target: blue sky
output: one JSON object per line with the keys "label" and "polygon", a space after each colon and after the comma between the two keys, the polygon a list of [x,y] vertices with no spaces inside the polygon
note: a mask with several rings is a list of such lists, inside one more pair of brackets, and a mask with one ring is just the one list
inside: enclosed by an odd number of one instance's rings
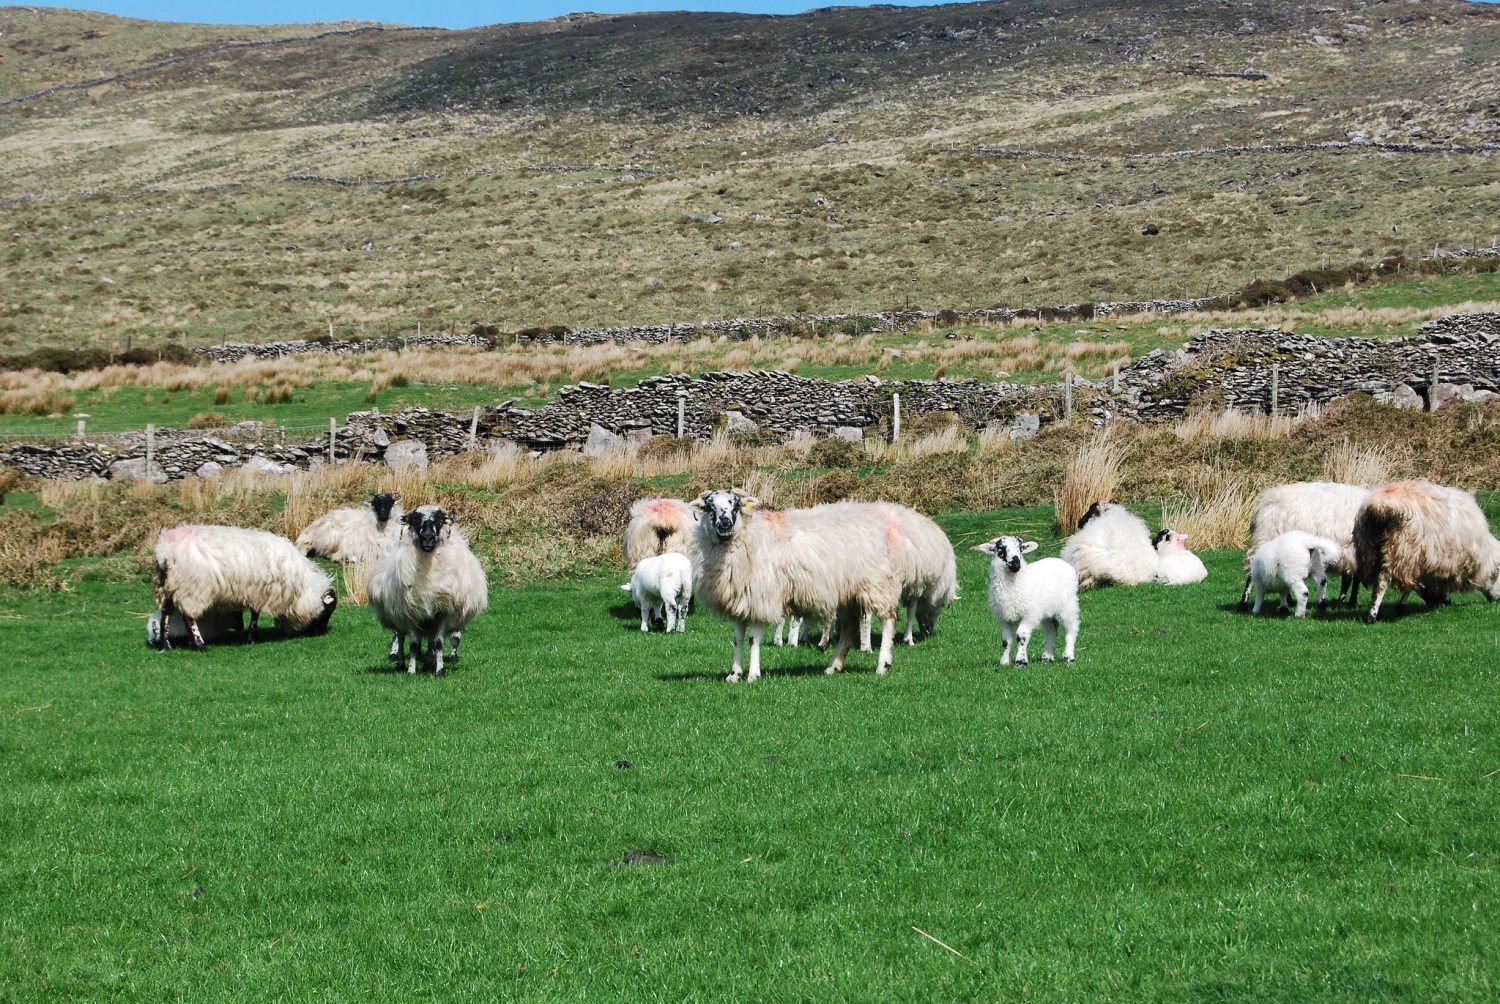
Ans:
{"label": "blue sky", "polygon": [[[472,2],[464,0],[425,4],[411,0],[270,0],[266,2],[227,0],[208,5],[199,0],[101,0],[90,3],[42,3],[27,6],[70,7],[150,20],[252,24],[310,23],[353,19],[452,28],[465,28],[504,22],[533,21],[582,10],[600,13],[622,13],[651,10],[735,11],[772,14],[790,14],[833,4],[828,0],[618,0],[512,0],[508,2]],[[902,6],[927,6],[919,0],[884,0]],[[873,0],[844,0],[846,6],[868,6]]]}

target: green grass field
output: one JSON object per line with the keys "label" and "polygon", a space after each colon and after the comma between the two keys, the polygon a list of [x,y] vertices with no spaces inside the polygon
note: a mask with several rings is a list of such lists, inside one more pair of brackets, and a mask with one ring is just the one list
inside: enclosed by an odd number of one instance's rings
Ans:
{"label": "green grass field", "polygon": [[1064,1000],[1492,1000],[1498,994],[1495,673],[1500,616],[1473,594],[1369,628],[1345,611],[1300,622],[1238,614],[1239,555],[1210,553],[1207,584],[1086,593],[1077,665],[998,670],[999,634],[985,605],[986,562],[967,547],[999,531],[1046,534],[1050,509],[945,518],[960,555],[964,594],[927,643],[898,651],[892,675],[877,679],[868,654],[830,680],[815,649],[769,650],[759,684],[726,685],[732,628],[698,612],[683,636],[641,635],[613,569],[576,582],[499,589],[466,638],[464,660],[445,681],[387,670],[384,638],[367,609],[341,608],[325,637],[155,654],[142,643],[147,585],[80,581],[73,593],[5,592],[7,635],[26,653],[0,675],[0,750],[8,773],[0,810],[0,999]]}

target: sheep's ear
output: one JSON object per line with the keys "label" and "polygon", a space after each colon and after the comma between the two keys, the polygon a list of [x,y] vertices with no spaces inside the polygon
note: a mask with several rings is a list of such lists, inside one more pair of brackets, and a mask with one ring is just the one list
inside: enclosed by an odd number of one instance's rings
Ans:
{"label": "sheep's ear", "polygon": [[742,509],[746,511],[752,510],[760,506],[761,502],[757,497],[751,496],[742,496],[741,503]]}
{"label": "sheep's ear", "polygon": [[972,549],[976,551],[993,555],[995,552],[995,548],[999,538],[998,538],[976,545]]}
{"label": "sheep's ear", "polygon": [[460,517],[458,513],[454,512],[446,512],[446,521],[456,526],[460,521]]}
{"label": "sheep's ear", "polygon": [[1028,554],[1036,550],[1039,546],[1037,542],[1033,541],[1024,541],[1021,546],[1021,554]]}
{"label": "sheep's ear", "polygon": [[694,511],[695,519],[706,507],[706,497],[708,493],[706,491],[688,505]]}
{"label": "sheep's ear", "polygon": [[630,591],[631,587],[629,583],[621,584],[618,588],[625,591]]}

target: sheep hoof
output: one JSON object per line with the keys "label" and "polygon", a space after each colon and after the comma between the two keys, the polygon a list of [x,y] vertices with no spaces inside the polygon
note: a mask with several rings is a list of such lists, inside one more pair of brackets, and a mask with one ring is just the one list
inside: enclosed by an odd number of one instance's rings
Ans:
{"label": "sheep hoof", "polygon": [[439,668],[435,670],[435,677],[441,678],[446,675],[444,668]]}
{"label": "sheep hoof", "polygon": [[831,665],[825,669],[825,675],[835,675],[839,673],[842,668],[841,666]]}
{"label": "sheep hoof", "polygon": [[1377,621],[1377,615],[1369,613],[1367,613],[1363,621],[1368,625],[1374,625]]}
{"label": "sheep hoof", "polygon": [[876,673],[879,675],[883,676],[888,674],[890,670],[890,664],[879,666],[877,666]]}
{"label": "sheep hoof", "polygon": [[1029,659],[1025,658],[1017,658],[1015,661],[1015,665],[1018,667],[1029,666]]}
{"label": "sheep hoof", "polygon": [[1065,658],[1064,662],[1070,665],[1075,663],[1075,657],[1070,656]]}
{"label": "sheep hoof", "polygon": [[1043,663],[1049,663],[1055,661],[1055,657],[1051,655],[1045,655],[1041,658]]}
{"label": "sheep hoof", "polygon": [[726,682],[737,683],[741,681],[741,674],[738,672],[733,672],[726,677]]}

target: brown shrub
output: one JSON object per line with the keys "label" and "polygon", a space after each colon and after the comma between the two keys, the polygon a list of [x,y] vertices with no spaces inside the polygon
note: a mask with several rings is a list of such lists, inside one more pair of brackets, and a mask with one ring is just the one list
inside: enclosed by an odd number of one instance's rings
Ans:
{"label": "brown shrub", "polygon": [[808,462],[814,466],[838,470],[845,470],[858,467],[863,457],[861,451],[852,443],[837,436],[830,436],[817,442],[808,452]]}
{"label": "brown shrub", "polygon": [[216,412],[201,412],[194,415],[188,420],[187,428],[193,430],[225,427],[229,423],[223,414]]}

